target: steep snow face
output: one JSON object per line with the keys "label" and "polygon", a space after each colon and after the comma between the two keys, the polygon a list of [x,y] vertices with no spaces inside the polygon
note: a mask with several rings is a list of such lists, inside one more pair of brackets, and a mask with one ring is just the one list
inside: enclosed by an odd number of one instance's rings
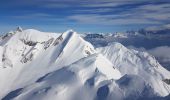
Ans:
{"label": "steep snow face", "polygon": [[[117,69],[119,69],[122,74],[125,75],[135,75],[135,77],[141,77],[141,80],[143,80],[143,82],[152,88],[154,92],[158,93],[161,96],[165,96],[169,94],[170,92],[170,86],[163,81],[165,79],[169,79],[170,77],[170,72],[165,69],[158,63],[154,57],[145,52],[141,52],[134,50],[130,50],[125,47],[119,43],[114,43],[106,47],[98,48],[99,53],[100,52],[106,57],[115,65]],[[138,81],[138,78],[132,79],[134,78],[130,78],[130,79]],[[129,87],[133,87],[133,84],[132,86]],[[136,85],[138,84],[137,82]],[[127,80],[129,80],[128,78]],[[127,88],[129,88],[128,86]],[[128,89],[127,91],[129,91]]]}
{"label": "steep snow face", "polygon": [[[6,100],[10,99],[14,99],[21,100],[26,99],[39,100],[45,98],[49,99],[56,98],[62,98],[68,100],[68,98],[76,98],[75,94],[79,93],[82,94],[87,95],[91,98],[95,97],[95,92],[91,93],[89,88],[85,85],[87,80],[92,77],[96,77],[93,79],[97,81],[89,80],[89,84],[97,84],[93,91],[97,91],[99,86],[97,82],[101,83],[104,81],[112,80],[116,80],[120,78],[121,74],[114,66],[111,62],[101,55],[96,53],[96,51],[92,45],[84,40],[75,32],[71,30],[67,31],[60,35],[51,33],[46,33],[31,29],[27,29],[29,30],[24,30],[15,32],[11,35],[6,37],[6,38],[1,40],[0,47],[0,57],[3,61],[0,61],[0,89],[4,91],[0,91],[0,99]],[[81,92],[80,90],[82,86],[83,90]],[[62,97],[64,93],[65,97]],[[69,89],[70,91],[66,90]]]}
{"label": "steep snow face", "polygon": [[[0,96],[2,99],[2,94],[3,94],[8,91],[11,87],[11,85],[16,85],[14,84],[16,76],[17,77],[20,76],[20,71],[30,62],[38,56],[43,49],[44,47],[44,43],[42,42],[46,42],[49,39],[53,37],[56,37],[56,34],[49,34],[41,32],[31,29],[22,31],[16,31],[9,33],[12,35],[7,35],[3,38],[2,39],[0,45],[1,49],[0,50],[1,55],[0,55],[2,60],[0,62],[1,62],[0,71],[0,89],[4,90],[5,91],[0,91],[1,96]],[[36,68],[35,69],[36,71]]]}
{"label": "steep snow face", "polygon": [[[100,97],[99,95],[100,93],[96,96],[97,92],[101,92],[100,88],[104,85],[108,84],[109,81],[106,75],[110,73],[103,72],[103,71],[100,66],[101,66],[99,62],[98,63],[98,59],[104,60],[105,62],[105,58],[102,55],[94,54],[87,57],[81,59],[68,66],[66,66],[60,69],[48,73],[36,80],[37,81],[33,84],[27,85],[27,86],[23,88],[19,88],[13,91],[18,92],[14,97],[9,99],[20,100],[30,100],[31,97],[31,100],[53,100],[57,98],[57,99],[68,100],[80,100],[78,99],[85,100],[93,100]],[[108,67],[111,73],[112,76],[114,72],[111,65],[107,66],[106,64],[106,70]],[[10,93],[4,98],[5,99],[9,98]],[[115,73],[116,77],[121,73]],[[106,91],[106,94],[108,94],[108,91]],[[81,97],[83,96],[84,98]]]}
{"label": "steep snow face", "polygon": [[[36,30],[30,29],[26,30],[22,32],[18,31],[13,32],[13,34],[7,37],[3,40],[1,41],[0,46],[4,49],[1,49],[2,55],[1,54],[2,58],[2,62],[4,62],[4,65],[1,67],[13,67],[14,63],[18,61],[19,60],[20,60],[25,57],[26,58],[26,56],[30,56],[32,54],[30,53],[35,53],[36,51],[41,50],[42,46],[43,48],[43,43],[47,41],[47,40],[56,36],[58,35],[54,34],[47,34]],[[6,38],[9,38],[7,41]],[[24,57],[22,57],[23,55]]]}

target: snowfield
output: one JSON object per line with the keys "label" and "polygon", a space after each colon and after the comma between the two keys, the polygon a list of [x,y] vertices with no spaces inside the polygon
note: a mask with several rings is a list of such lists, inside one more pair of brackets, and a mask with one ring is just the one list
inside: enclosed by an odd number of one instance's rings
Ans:
{"label": "snowfield", "polygon": [[0,37],[0,97],[1,100],[70,100],[126,100],[167,99],[169,98],[170,90],[170,72],[161,66],[157,60],[151,55],[146,52],[142,52],[127,48],[121,44],[115,42],[103,47],[95,48],[92,44],[85,40],[77,33],[72,30],[69,30],[61,34],[42,32],[32,29],[23,30],[19,27],[17,30],[8,33]]}

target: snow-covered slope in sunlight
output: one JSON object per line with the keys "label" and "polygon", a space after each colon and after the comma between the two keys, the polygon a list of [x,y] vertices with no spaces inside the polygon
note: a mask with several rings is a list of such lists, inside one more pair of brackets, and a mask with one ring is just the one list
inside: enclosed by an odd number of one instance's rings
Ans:
{"label": "snow-covered slope in sunlight", "polygon": [[[154,57],[145,52],[141,52],[134,50],[132,50],[128,49],[121,44],[116,42],[106,47],[104,47],[98,48],[99,53],[100,52],[111,61],[116,68],[119,69],[122,74],[126,78],[119,79],[125,81],[133,81],[132,83],[130,82],[131,85],[128,85],[128,86],[126,91],[130,91],[129,88],[135,88],[135,86],[136,85],[141,85],[139,86],[148,85],[151,89],[148,91],[154,90],[152,91],[161,96],[165,96],[169,94],[170,92],[170,86],[163,80],[168,79],[170,79],[170,72],[163,68]],[[139,78],[144,84],[142,84],[139,82],[140,84],[134,82],[140,81],[139,80]],[[138,92],[142,92],[143,90],[142,91],[138,91]],[[137,90],[138,88],[138,86],[136,88]],[[122,82],[121,80],[120,82]],[[133,83],[134,85],[132,85]]]}
{"label": "snow-covered slope in sunlight", "polygon": [[[52,33],[46,33],[31,29],[27,29],[29,30],[24,30],[16,31],[12,34],[2,39],[0,45],[0,58],[2,59],[0,69],[0,89],[4,91],[0,91],[0,99],[7,100],[11,99],[22,100],[30,99],[33,100],[40,100],[42,99],[47,100],[52,100],[58,98],[65,100],[76,100],[73,98],[81,98],[76,96],[76,94],[86,95],[92,99],[96,97],[96,92],[99,87],[106,82],[110,80],[116,80],[120,78],[121,74],[115,67],[112,63],[100,54],[97,54],[96,51],[92,45],[84,40],[75,32],[71,30],[67,31],[60,35]],[[89,87],[85,84],[96,84],[94,87],[94,92],[90,90],[93,90]]]}
{"label": "snow-covered slope in sunlight", "polygon": [[[15,95],[15,100],[30,100],[30,96],[32,100],[52,100],[56,99],[69,100],[92,100],[96,98],[96,94],[99,88],[107,83],[108,77],[112,76],[117,77],[121,77],[119,76],[120,72],[115,72],[111,65],[107,65],[106,69],[102,69],[101,67],[102,67],[98,61],[98,59],[103,60],[107,60],[101,56],[103,55],[94,54],[87,57],[83,58],[79,60],[68,66],[64,66],[63,68],[48,73],[36,80],[34,84],[31,84],[23,88],[20,88],[13,91],[17,91],[20,95]],[[5,98],[8,98],[9,93]],[[84,98],[81,97],[83,96]]]}
{"label": "snow-covered slope in sunlight", "polygon": [[23,30],[20,26],[16,31],[12,31],[2,36],[0,42],[0,91],[0,99],[5,100],[57,100],[55,99],[64,100],[110,100],[114,99],[119,100],[135,100],[162,98],[169,95],[170,91],[170,72],[165,69],[156,61],[154,57],[145,52],[141,52],[133,50],[128,49],[119,43],[115,43],[111,45],[104,47],[99,48],[96,50],[90,43],[86,41],[78,34],[72,30],[69,30],[61,34],[42,32],[32,29]]}

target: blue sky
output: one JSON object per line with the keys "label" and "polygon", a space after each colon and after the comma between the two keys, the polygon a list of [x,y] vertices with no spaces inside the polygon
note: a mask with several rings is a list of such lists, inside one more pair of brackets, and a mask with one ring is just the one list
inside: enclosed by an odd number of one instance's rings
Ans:
{"label": "blue sky", "polygon": [[12,29],[14,29],[18,26],[25,28],[34,28],[42,31],[61,32],[65,31],[68,29],[72,29],[79,32],[106,32],[104,33],[113,32],[120,32],[128,30],[136,30],[140,28],[155,26],[160,26],[170,24],[170,0],[0,0],[0,33],[7,32]]}

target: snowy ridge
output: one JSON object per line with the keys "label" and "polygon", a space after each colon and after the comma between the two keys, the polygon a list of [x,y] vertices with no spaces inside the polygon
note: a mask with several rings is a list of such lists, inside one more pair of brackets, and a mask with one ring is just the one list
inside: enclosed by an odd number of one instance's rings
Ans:
{"label": "snowy ridge", "polygon": [[147,98],[162,97],[167,96],[170,92],[170,87],[167,82],[163,81],[166,79],[170,79],[170,72],[165,69],[150,55],[144,52],[139,52],[134,50],[130,50],[118,43],[115,43],[106,47],[101,47],[96,50],[90,43],[86,41],[78,34],[72,30],[69,30],[61,34],[41,32],[37,30],[31,29],[26,30],[22,30],[22,28],[18,28],[17,30],[10,35],[8,35],[0,41],[0,59],[3,59],[0,62],[0,89],[4,91],[0,91],[0,99],[5,100],[11,100],[9,99],[18,100],[53,100],[57,99],[66,100],[109,100],[114,99],[118,100],[129,99],[138,99]]}
{"label": "snowy ridge", "polygon": [[[52,34],[40,32],[35,30],[30,29],[28,30],[23,30],[22,32],[18,32],[13,35],[5,44],[1,45],[1,48],[5,48],[5,52],[2,52],[3,56],[4,54],[6,58],[3,62],[2,60],[3,66],[0,67],[0,81],[1,81],[0,85],[0,89],[1,89],[5,90],[0,92],[0,97],[2,98],[6,98],[5,95],[8,97],[7,93],[10,93],[10,91],[16,90],[27,86],[33,84],[37,84],[38,79],[43,76],[50,73],[58,74],[57,71],[63,69],[63,67],[67,69],[66,66],[69,66],[76,62],[79,62],[79,60],[83,58],[88,59],[90,55],[91,55],[95,54],[95,50],[91,44],[83,40],[76,32],[70,31],[70,30],[66,32],[59,36],[55,35],[57,34]],[[118,70],[114,69],[112,69],[113,65],[105,58],[100,55],[99,54],[99,58],[94,56],[92,61],[92,66],[96,66],[93,72],[96,71],[102,75],[103,77],[106,76],[106,80],[109,79],[118,79],[122,76],[121,75]],[[104,66],[107,68],[103,69],[99,64],[101,63],[98,60],[106,61],[108,63]],[[4,62],[5,63],[10,61],[11,66],[4,65]],[[84,60],[82,61],[84,67],[80,70],[82,70],[86,67],[86,63],[84,64]],[[29,99],[31,98],[28,95]],[[110,71],[109,73],[106,71]],[[64,77],[68,77],[67,75]],[[58,81],[60,80],[55,80]]]}
{"label": "snowy ridge", "polygon": [[[161,96],[165,96],[169,94],[170,90],[170,86],[164,83],[166,82],[162,81],[165,79],[169,79],[170,77],[170,72],[168,71],[159,64],[154,57],[145,52],[141,52],[134,50],[130,50],[123,46],[122,44],[118,43],[114,43],[106,47],[98,48],[99,52],[100,52],[105,56],[115,65],[117,69],[119,69],[122,74],[126,76],[131,77],[127,75],[136,75],[132,77],[142,77],[139,79],[143,79],[144,83],[149,85],[152,89]],[[133,80],[135,79],[131,78],[129,79],[133,79]],[[138,80],[137,78],[136,82]],[[142,83],[141,85],[143,85]]]}

